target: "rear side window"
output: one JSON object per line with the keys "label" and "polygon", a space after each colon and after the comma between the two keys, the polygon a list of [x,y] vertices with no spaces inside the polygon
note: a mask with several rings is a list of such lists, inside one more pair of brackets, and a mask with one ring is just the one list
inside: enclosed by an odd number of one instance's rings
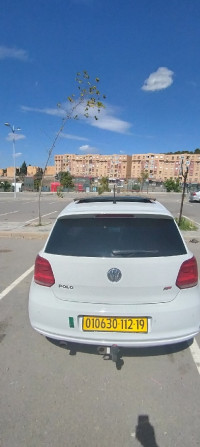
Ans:
{"label": "rear side window", "polygon": [[69,256],[90,257],[150,257],[173,256],[185,254],[186,250],[177,228],[172,218],[136,217],[99,217],[60,218],[57,222],[50,237],[45,249],[46,253]]}

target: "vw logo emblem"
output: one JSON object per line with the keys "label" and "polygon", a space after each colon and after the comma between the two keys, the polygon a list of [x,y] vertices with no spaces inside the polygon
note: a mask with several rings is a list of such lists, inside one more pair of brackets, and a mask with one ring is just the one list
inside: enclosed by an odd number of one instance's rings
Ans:
{"label": "vw logo emblem", "polygon": [[116,268],[112,268],[108,271],[107,275],[108,279],[113,282],[117,282],[121,279],[122,275],[122,274],[120,270]]}

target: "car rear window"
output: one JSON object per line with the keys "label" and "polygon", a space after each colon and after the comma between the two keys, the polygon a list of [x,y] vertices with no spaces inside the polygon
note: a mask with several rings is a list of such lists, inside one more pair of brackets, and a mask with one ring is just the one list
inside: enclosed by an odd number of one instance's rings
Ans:
{"label": "car rear window", "polygon": [[99,216],[96,217],[61,218],[57,221],[45,248],[45,252],[58,255],[86,257],[150,257],[173,256],[185,254],[186,250],[177,228],[172,218],[138,217],[113,217]]}

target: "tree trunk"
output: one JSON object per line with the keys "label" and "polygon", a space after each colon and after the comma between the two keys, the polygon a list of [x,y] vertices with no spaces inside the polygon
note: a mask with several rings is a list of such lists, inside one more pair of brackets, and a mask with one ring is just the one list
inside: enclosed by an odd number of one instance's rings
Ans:
{"label": "tree trunk", "polygon": [[187,169],[186,171],[183,177],[184,177],[184,181],[182,195],[181,204],[179,217],[178,224],[180,226],[182,216],[183,206],[184,199],[185,195],[186,183],[188,171]]}

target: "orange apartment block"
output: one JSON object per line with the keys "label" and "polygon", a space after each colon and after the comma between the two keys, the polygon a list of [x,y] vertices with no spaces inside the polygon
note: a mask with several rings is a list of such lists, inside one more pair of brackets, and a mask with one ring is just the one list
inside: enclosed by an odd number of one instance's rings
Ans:
{"label": "orange apartment block", "polygon": [[36,166],[29,166],[31,165],[27,166],[27,176],[33,176],[39,171],[41,171],[41,168]]}
{"label": "orange apartment block", "polygon": [[[92,177],[96,178],[107,177],[110,179],[132,179],[136,180],[141,177],[142,170],[148,172],[148,179],[154,181],[164,181],[170,178],[181,178],[181,166],[183,163],[183,172],[188,166],[188,183],[200,183],[200,154],[163,154],[148,153],[144,154],[135,154],[131,156],[123,154],[106,155],[94,154],[86,154],[82,155],[72,154],[55,155],[55,166],[48,166],[45,172],[45,176],[54,176],[61,171],[69,171],[73,177]],[[27,176],[34,176],[41,168],[34,166],[27,166]],[[7,177],[14,178],[14,167],[7,167]]]}
{"label": "orange apartment block", "polygon": [[109,155],[89,154],[85,155],[67,154],[61,155],[55,155],[55,165],[56,173],[59,173],[61,171],[69,171],[72,176],[82,177],[107,177],[111,179],[126,179],[131,177],[131,156],[127,155]]}
{"label": "orange apartment block", "polygon": [[45,174],[43,175],[48,176],[54,177],[56,173],[56,171],[55,166],[47,166],[47,168],[45,170]]}
{"label": "orange apartment block", "polygon": [[13,178],[14,176],[14,167],[7,167],[7,177],[9,178]]}
{"label": "orange apartment block", "polygon": [[105,155],[91,154],[83,155],[71,154],[55,155],[55,167],[56,173],[63,171],[69,171],[73,177],[74,176],[108,177],[111,179],[126,179],[131,178],[137,180],[141,175],[142,171],[148,172],[148,179],[154,181],[164,181],[172,177],[173,179],[181,177],[181,166],[183,163],[183,172],[188,166],[188,183],[200,183],[200,154],[160,154],[148,153],[146,154],[135,154],[131,156],[127,155]]}
{"label": "orange apartment block", "polygon": [[187,179],[188,183],[200,183],[200,154],[157,154],[149,153],[147,154],[142,154],[132,155],[131,178],[136,179],[140,177],[142,171],[148,172],[148,176],[149,180],[156,181],[165,181],[171,177],[174,179],[177,178],[181,178],[181,167],[183,163],[183,173],[188,167],[188,177]]}
{"label": "orange apartment block", "polygon": [[[37,172],[43,170],[39,167],[35,166],[28,165],[30,166],[27,166],[27,176],[34,176]],[[55,166],[47,166],[46,170],[45,171],[45,176],[54,177],[56,172],[56,170]],[[7,170],[7,177],[13,178],[14,176],[14,167],[8,167]],[[0,176],[3,176],[3,169],[0,169]],[[20,168],[16,167],[16,170]]]}
{"label": "orange apartment block", "polygon": [[200,183],[200,154],[159,154],[147,153],[149,154],[121,155],[105,155],[91,154],[83,155],[71,154],[55,155],[55,167],[56,173],[63,171],[69,171],[74,177],[108,177],[111,179],[126,179],[131,178],[137,180],[141,175],[142,171],[148,172],[148,179],[154,181],[164,181],[171,177],[174,179],[180,177],[181,179],[181,166],[183,163],[183,172],[188,166],[188,183]]}
{"label": "orange apartment block", "polygon": [[[35,166],[27,166],[27,176],[34,176],[37,172],[42,170],[42,168]],[[45,171],[45,176],[49,176],[54,177],[56,172],[55,171],[55,166],[47,166],[47,167]]]}

